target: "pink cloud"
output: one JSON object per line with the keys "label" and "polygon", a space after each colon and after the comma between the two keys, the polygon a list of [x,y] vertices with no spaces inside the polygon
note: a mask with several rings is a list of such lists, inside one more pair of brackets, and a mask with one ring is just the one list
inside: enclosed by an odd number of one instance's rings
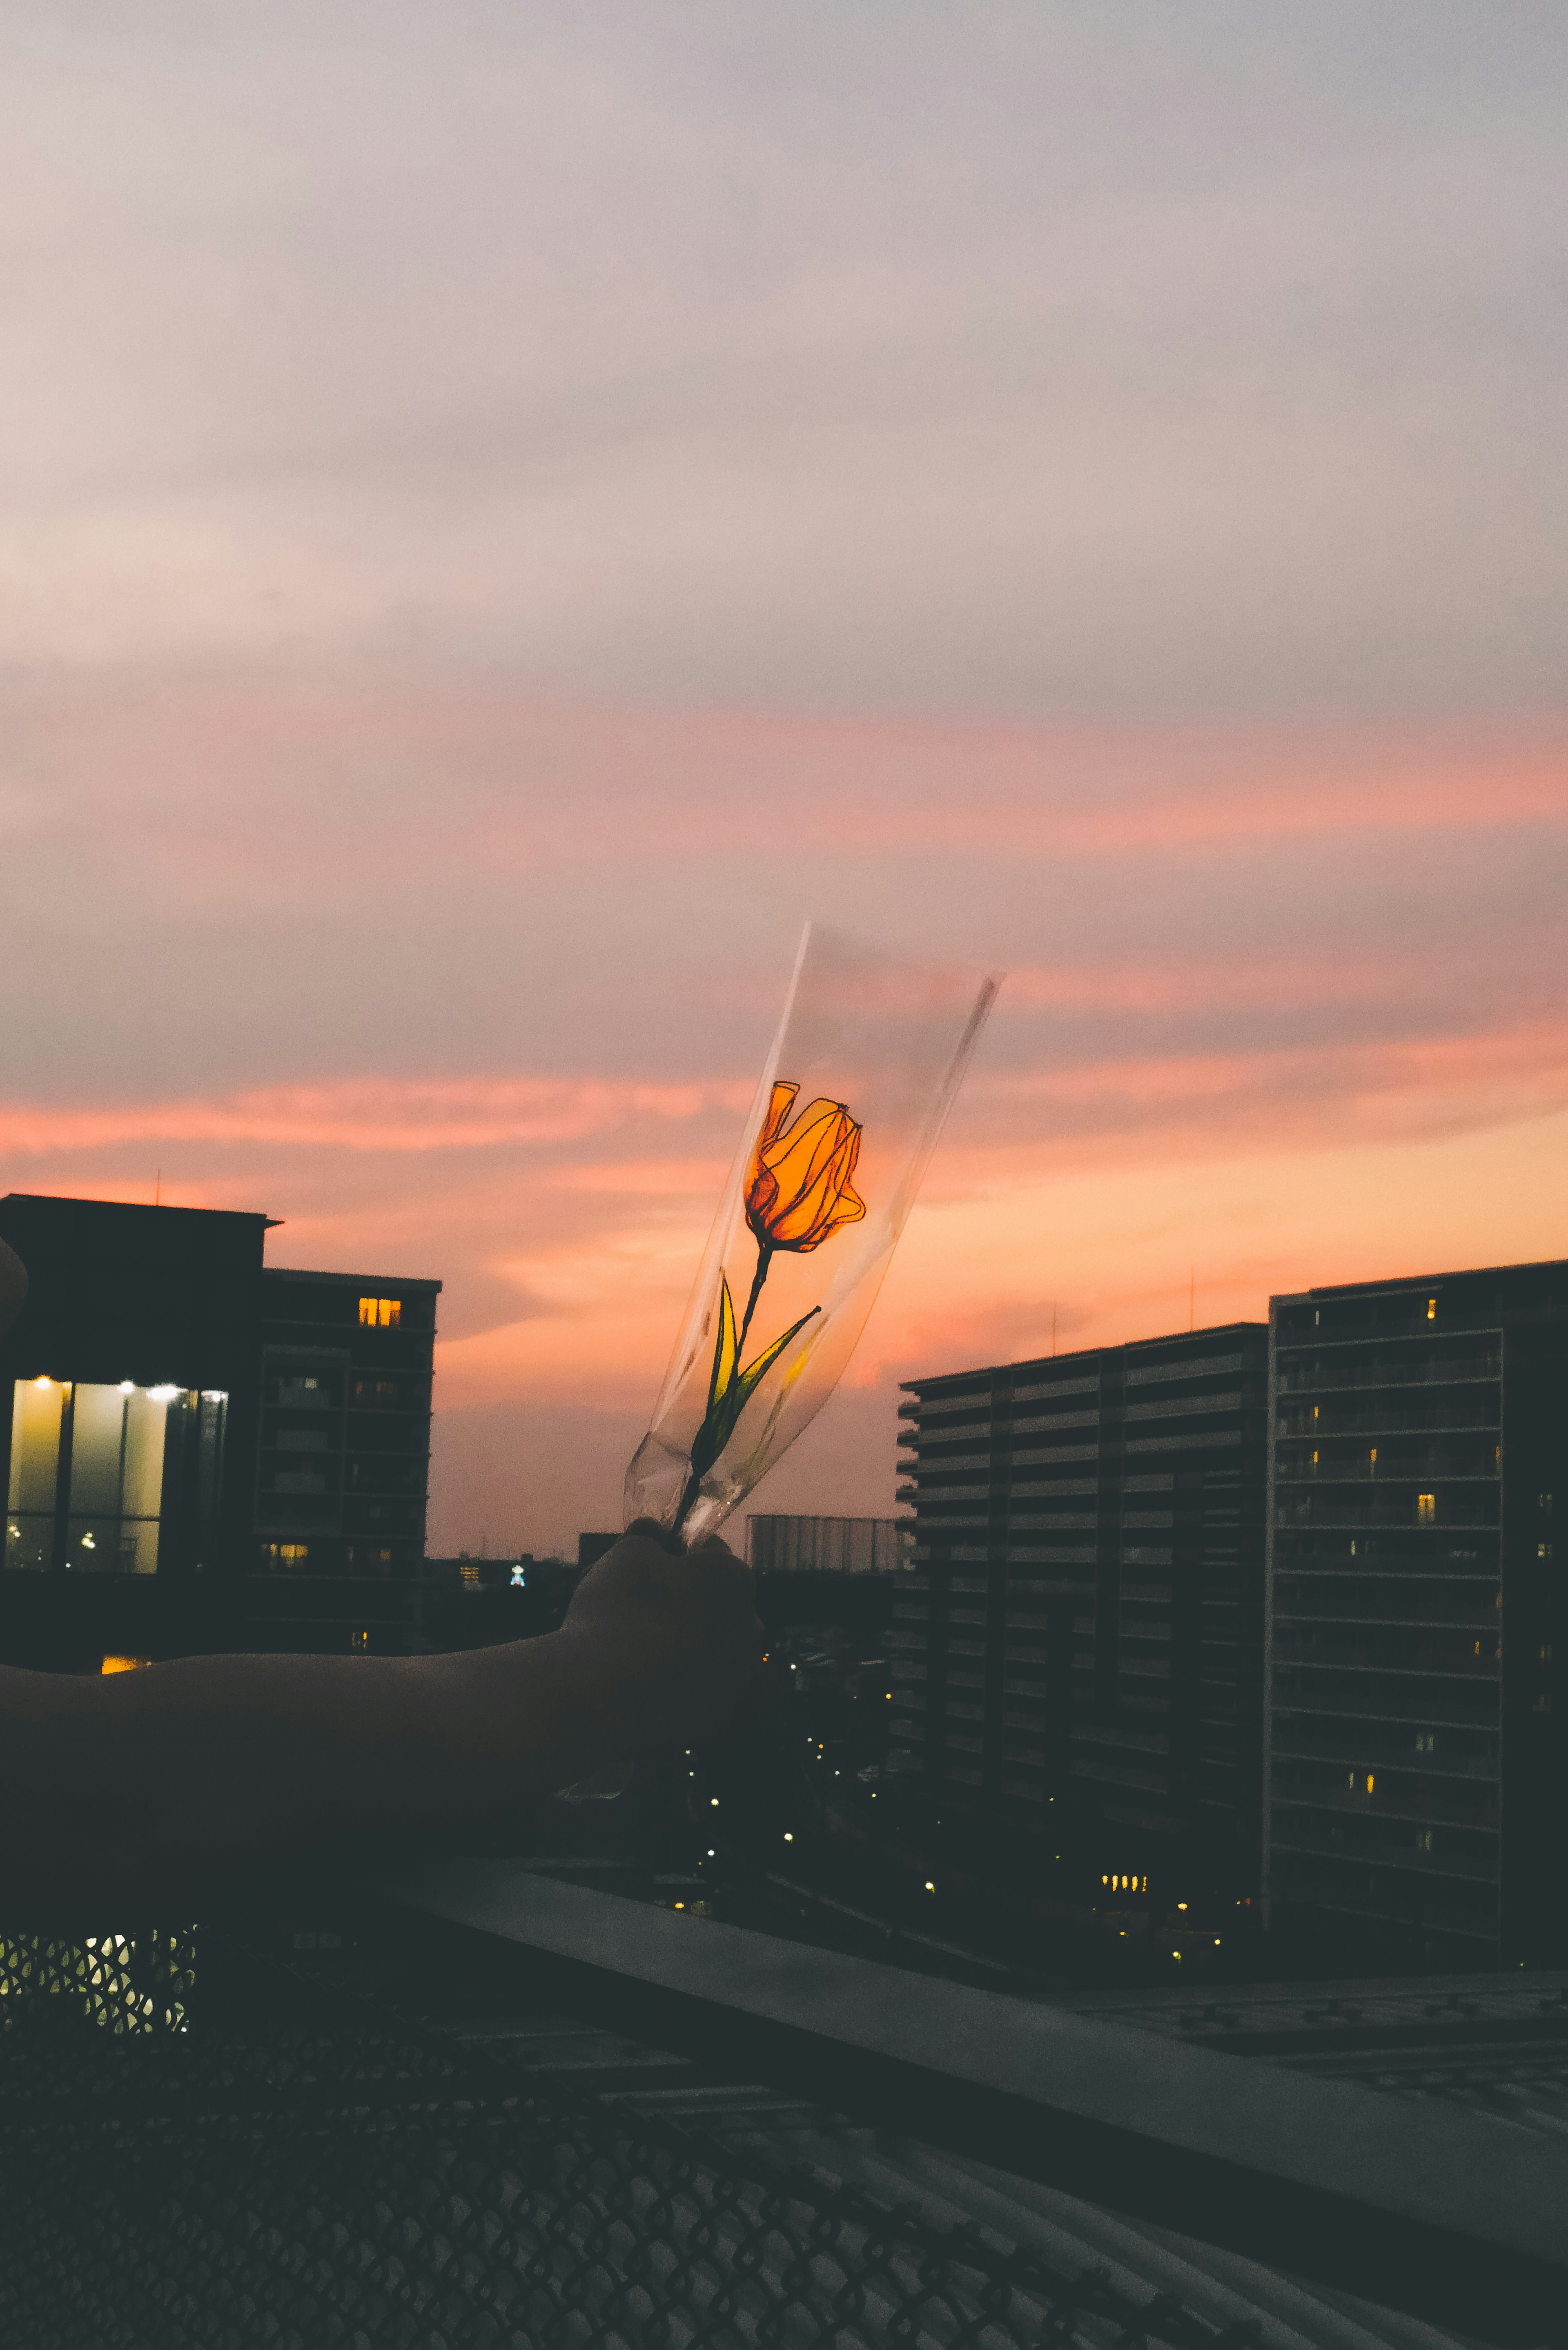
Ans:
{"label": "pink cloud", "polygon": [[129,853],[203,901],[247,898],[272,882],[281,812],[306,810],[313,854],[292,885],[309,898],[353,872],[360,888],[404,881],[456,863],[517,871],[821,851],[857,861],[893,853],[1116,858],[1152,850],[1184,853],[1377,833],[1436,835],[1560,823],[1568,814],[1568,743],[1557,719],[1429,730],[1371,726],[1106,726],[567,705],[479,680],[363,685],[344,680],[196,681],[18,710],[17,784],[70,778],[71,795],[52,801],[57,824],[79,795],[107,818],[135,802]]}
{"label": "pink cloud", "polygon": [[751,1096],[745,1087],[628,1084],[597,1079],[388,1080],[350,1078],[330,1086],[252,1089],[226,1097],[83,1107],[0,1102],[0,1151],[34,1156],[101,1150],[132,1143],[255,1145],[297,1149],[345,1149],[365,1152],[464,1150],[510,1145],[579,1141],[610,1133],[639,1120],[689,1121],[709,1108],[742,1109]]}

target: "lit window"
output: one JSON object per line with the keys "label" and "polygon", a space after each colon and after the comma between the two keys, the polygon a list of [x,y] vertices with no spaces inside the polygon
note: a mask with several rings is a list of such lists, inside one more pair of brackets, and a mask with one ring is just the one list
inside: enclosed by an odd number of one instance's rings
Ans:
{"label": "lit window", "polygon": [[1375,1774],[1369,1771],[1366,1776],[1366,1793],[1370,1796],[1375,1791]]}
{"label": "lit window", "polygon": [[142,1390],[130,1382],[88,1384],[30,1380],[15,1384],[5,1557],[5,1566],[38,1571],[58,1566],[78,1573],[151,1574],[158,1568],[164,1494],[165,1443],[170,1419],[161,1401],[184,1390]]}
{"label": "lit window", "polygon": [[1436,1509],[1436,1496],[1432,1493],[1421,1493],[1417,1496],[1417,1519],[1418,1523],[1435,1523]]}
{"label": "lit window", "polygon": [[1429,1828],[1418,1830],[1416,1835],[1416,1846],[1418,1851],[1429,1854],[1433,1848],[1433,1833]]}
{"label": "lit window", "polygon": [[1541,1543],[1537,1548],[1537,1556],[1542,1559],[1549,1559],[1552,1556],[1552,1545],[1548,1543]]}
{"label": "lit window", "polygon": [[105,1655],[102,1659],[100,1670],[103,1676],[147,1668],[152,1661],[149,1658],[138,1656],[116,1655]]}
{"label": "lit window", "polygon": [[358,1652],[368,1651],[369,1645],[369,1633],[368,1629],[354,1631],[350,1637],[350,1647],[352,1651]]}
{"label": "lit window", "polygon": [[1437,1298],[1428,1298],[1427,1313],[1427,1318],[1430,1321],[1436,1319],[1437,1305]]}
{"label": "lit window", "polygon": [[358,1300],[358,1318],[361,1326],[387,1328],[400,1325],[401,1301],[397,1299],[369,1297],[362,1297]]}
{"label": "lit window", "polygon": [[308,1562],[310,1554],[309,1545],[304,1543],[274,1543],[264,1545],[263,1554],[265,1565],[268,1569],[298,1569]]}

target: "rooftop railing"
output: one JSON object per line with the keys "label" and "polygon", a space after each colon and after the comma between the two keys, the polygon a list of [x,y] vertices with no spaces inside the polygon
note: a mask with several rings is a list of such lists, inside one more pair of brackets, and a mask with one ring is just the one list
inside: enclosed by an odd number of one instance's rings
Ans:
{"label": "rooftop railing", "polygon": [[[1202,2045],[1201,1998],[1164,2028],[953,1984],[545,1878],[515,1861],[434,1859],[384,1869],[347,1892],[302,1882],[189,1928],[0,1937],[0,2324],[23,2350],[390,2344],[401,2350],[622,2350],[1060,2345],[1281,2350],[1359,2342],[1428,2350],[1455,2337],[1521,2345],[1563,2339],[1568,2282],[1568,2144],[1493,2113],[1286,2068],[1262,2033],[1258,2060]],[[1554,1979],[1525,2035],[1568,2064],[1568,2010]]]}

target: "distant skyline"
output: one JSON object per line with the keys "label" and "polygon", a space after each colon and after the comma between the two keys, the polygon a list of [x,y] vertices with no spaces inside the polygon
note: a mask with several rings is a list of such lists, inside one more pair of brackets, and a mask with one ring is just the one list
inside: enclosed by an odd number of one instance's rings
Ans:
{"label": "distant skyline", "polygon": [[125,14],[98,1],[67,16],[24,5],[0,28],[9,361],[0,390],[1,1186],[266,1211],[270,1260],[441,1277],[431,1548],[559,1548],[615,1513],[805,916],[1012,974],[846,1389],[752,1506],[890,1510],[897,1379],[1049,1348],[1149,1336],[1198,1323],[1262,1315],[1272,1288],[1568,1253],[1565,955],[1568,272],[1562,255],[1568,19],[1548,6],[1242,7],[817,6],[751,17],[714,5],[269,7]]}

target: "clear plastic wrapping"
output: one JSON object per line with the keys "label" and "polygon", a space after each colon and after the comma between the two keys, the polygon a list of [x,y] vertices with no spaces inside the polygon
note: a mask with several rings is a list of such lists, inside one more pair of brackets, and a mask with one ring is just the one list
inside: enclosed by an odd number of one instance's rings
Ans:
{"label": "clear plastic wrapping", "polygon": [[936,1141],[996,992],[997,982],[943,965],[898,961],[846,935],[812,924],[804,935],[784,1015],[732,1168],[648,1433],[628,1468],[624,1523],[648,1516],[692,1543],[713,1532],[815,1416],[840,1378],[867,1320]]}

